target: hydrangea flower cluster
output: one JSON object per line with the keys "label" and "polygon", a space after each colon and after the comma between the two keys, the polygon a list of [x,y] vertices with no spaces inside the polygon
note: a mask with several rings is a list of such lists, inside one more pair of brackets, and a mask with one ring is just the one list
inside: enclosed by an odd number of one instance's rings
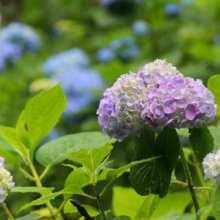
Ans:
{"label": "hydrangea flower cluster", "polygon": [[15,183],[13,181],[12,183],[12,178],[13,178],[9,172],[4,168],[4,160],[5,162],[4,158],[0,157],[0,204],[4,204],[3,203],[5,200],[7,196],[10,192],[10,190],[14,187]]}
{"label": "hydrangea flower cluster", "polygon": [[205,172],[204,180],[211,179],[209,180],[213,183],[217,183],[215,184],[218,185],[220,184],[220,148],[219,148],[216,153],[209,153],[204,159],[203,164],[202,162],[204,169],[204,174]]}
{"label": "hydrangea flower cluster", "polygon": [[12,64],[15,63],[21,58],[22,52],[20,48],[20,47],[13,43],[5,41],[0,40],[0,72],[4,71],[8,64]]}
{"label": "hydrangea flower cluster", "polygon": [[135,21],[132,25],[132,29],[134,33],[140,36],[145,36],[149,34],[150,33],[150,29],[148,23],[143,20],[139,20]]}
{"label": "hydrangea flower cluster", "polygon": [[110,61],[116,57],[120,58],[121,60],[126,61],[135,57],[139,55],[140,53],[140,49],[136,44],[135,38],[128,36],[127,37],[116,39],[111,42],[110,43],[110,47],[108,48],[100,48],[97,52],[96,56],[98,61],[104,63],[110,62]]}
{"label": "hydrangea flower cluster", "polygon": [[120,140],[121,141],[133,131],[138,135],[140,135],[141,128],[146,124],[151,125],[155,132],[160,133],[165,126],[168,126],[172,128],[178,128],[203,127],[208,123],[213,120],[216,113],[216,106],[214,103],[214,97],[210,91],[205,87],[203,85],[201,80],[195,80],[189,77],[184,78],[184,76],[174,67],[165,60],[159,60],[159,59],[140,68],[138,74],[133,73],[122,75],[111,88],[106,90],[104,94],[104,99],[101,100],[99,108],[97,112],[99,123],[103,130],[103,133]]}
{"label": "hydrangea flower cluster", "polygon": [[169,3],[165,5],[164,9],[165,13],[169,16],[178,16],[183,13],[183,8],[178,4],[173,3]]}
{"label": "hydrangea flower cluster", "polygon": [[63,71],[67,69],[76,68],[85,68],[89,66],[90,64],[89,58],[85,52],[82,49],[78,48],[73,48],[73,49],[66,51],[62,52],[52,56],[43,63],[43,69],[47,76],[50,76],[58,72],[58,73]]}
{"label": "hydrangea flower cluster", "polygon": [[12,42],[18,45],[23,51],[32,52],[36,52],[39,48],[41,44],[41,41],[39,37],[33,28],[29,26],[22,23],[16,22],[10,24],[9,25],[1,30],[0,35],[0,39],[4,39],[3,40]]}

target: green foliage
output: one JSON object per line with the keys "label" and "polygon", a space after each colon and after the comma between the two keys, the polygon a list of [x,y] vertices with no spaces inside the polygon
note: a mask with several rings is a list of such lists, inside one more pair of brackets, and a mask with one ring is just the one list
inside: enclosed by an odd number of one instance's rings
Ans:
{"label": "green foliage", "polygon": [[200,208],[197,214],[197,216],[198,220],[206,220],[209,215],[212,211],[212,205],[210,205]]}
{"label": "green foliage", "polygon": [[30,220],[37,219],[39,216],[39,214],[35,213],[31,214],[29,214],[22,217],[17,218],[14,220]]}
{"label": "green foliage", "polygon": [[147,196],[147,197],[142,204],[135,217],[135,220],[146,220],[150,219],[155,210],[159,204],[160,203],[160,199],[158,195],[151,195],[153,194]]}
{"label": "green foliage", "polygon": [[211,133],[207,127],[203,128],[195,128],[189,129],[190,136],[189,137],[190,143],[193,149],[197,159],[200,163],[202,163],[205,156],[213,150],[214,146],[214,140]]}
{"label": "green foliage", "polygon": [[[83,206],[91,217],[97,217],[95,216],[100,215],[100,212],[95,207],[88,205],[80,205]],[[64,213],[77,213],[78,211],[76,207],[72,205],[73,204],[69,201],[71,200],[68,200],[65,205],[64,208]]]}
{"label": "green foliage", "polygon": [[220,220],[220,199],[219,201],[220,193],[220,185],[216,188],[215,192],[212,197],[213,213],[213,215],[216,220]]}
{"label": "green foliage", "polygon": [[175,130],[167,127],[158,135],[154,145],[154,137],[153,133],[149,127],[145,126],[142,130],[143,131],[140,138],[137,137],[136,146],[136,160],[145,158],[149,158],[153,156],[161,156],[163,157],[151,162],[149,162],[135,166],[131,171],[129,178],[131,185],[140,195],[157,194],[162,198],[167,194],[170,183],[172,171],[175,167],[177,163],[179,155],[179,149],[180,145],[179,140],[177,134]]}
{"label": "green foliage", "polygon": [[66,159],[67,159],[70,153],[79,151],[82,148],[86,148],[89,150],[100,147],[104,145],[109,142],[113,144],[116,140],[115,139],[111,139],[106,135],[104,135],[99,132],[84,132],[80,133],[74,134],[64,136],[56,139],[45,144],[38,150],[36,154],[36,158],[40,164],[46,166],[50,165],[54,165],[61,162]]}
{"label": "green foliage", "polygon": [[166,215],[167,216],[161,217],[155,220],[179,220],[181,217],[181,213],[180,212],[172,211],[171,212]]}
{"label": "green foliage", "polygon": [[112,219],[113,220],[131,220],[131,218],[127,216],[123,215],[124,216],[119,216]]}
{"label": "green foliage", "polygon": [[66,98],[61,88],[60,84],[57,85],[37,95],[29,101],[20,116],[17,123],[16,130],[18,138],[22,141],[24,145],[30,149],[33,152],[38,145],[51,131],[58,121],[62,113],[66,108]]}
{"label": "green foliage", "polygon": [[208,126],[208,128],[212,135],[214,139],[214,150],[218,150],[220,147],[220,124],[216,125],[218,126]]}
{"label": "green foliage", "polygon": [[12,188],[11,192],[19,192],[23,193],[32,192],[38,193],[42,194],[41,193],[46,195],[47,194],[51,194],[54,189],[54,187],[49,188],[43,187],[16,187]]}
{"label": "green foliage", "polygon": [[220,82],[220,74],[212,76],[211,76],[208,81],[208,89],[213,93],[215,100],[216,105],[217,103],[217,115],[220,116],[220,90],[219,86]]}
{"label": "green foliage", "polygon": [[21,165],[17,159],[10,153],[2,149],[0,149],[0,156],[4,158],[7,162],[11,164],[17,168],[21,167]]}

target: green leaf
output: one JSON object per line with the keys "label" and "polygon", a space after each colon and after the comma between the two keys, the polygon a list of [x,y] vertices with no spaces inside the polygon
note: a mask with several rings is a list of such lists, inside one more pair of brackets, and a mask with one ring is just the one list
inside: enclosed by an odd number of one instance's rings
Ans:
{"label": "green leaf", "polygon": [[58,192],[46,195],[43,196],[38,199],[35,200],[27,204],[26,204],[22,207],[20,209],[18,212],[19,212],[25,209],[33,206],[40,205],[44,204],[52,199],[53,199],[58,196],[62,194],[72,194],[70,195],[76,194],[81,195],[85,195],[85,194],[81,188],[80,189],[77,185],[71,184],[73,185],[70,185],[64,189]]}
{"label": "green leaf", "polygon": [[181,220],[196,220],[196,214],[184,213],[183,213],[180,219]]}
{"label": "green leaf", "polygon": [[[158,194],[162,198],[167,194],[170,184],[172,171],[175,167],[177,163],[179,155],[179,150],[180,144],[179,139],[175,130],[171,128],[167,127],[157,136],[156,143],[152,146],[154,137],[153,135],[148,135],[147,138],[143,138],[149,133],[143,132],[141,133],[141,137],[136,139],[142,140],[139,142],[138,140],[136,147],[137,156],[136,160],[140,159],[149,158],[149,155],[152,155],[152,148],[154,151],[154,156],[161,156],[163,157],[153,161],[140,164],[132,168],[129,178],[131,185],[136,191],[139,195]],[[144,150],[145,146],[151,150]]]}
{"label": "green leaf", "polygon": [[49,188],[43,187],[15,187],[11,189],[11,192],[19,192],[23,193],[32,192],[46,194],[51,194],[54,189],[54,187]]}
{"label": "green leaf", "polygon": [[216,220],[220,220],[220,198],[219,200],[220,194],[220,184],[216,189],[214,195],[212,197],[213,213],[213,215]]}
{"label": "green leaf", "polygon": [[167,163],[170,172],[172,172],[175,167],[176,167],[178,160],[179,156],[180,146],[179,138],[177,134],[176,130],[168,127],[165,127],[162,132],[158,135],[156,140],[155,142],[154,153],[155,151],[155,156],[159,155],[164,156],[162,159],[163,160],[166,165]]}
{"label": "green leaf", "polygon": [[7,162],[11,164],[17,168],[21,167],[20,163],[19,162],[13,155],[6,151],[2,149],[0,149],[0,157],[3,157]]}
{"label": "green leaf", "polygon": [[86,148],[82,148],[80,151],[71,153],[69,156],[69,159],[79,163],[82,164],[84,169],[86,173],[90,179],[90,183],[95,184],[97,181],[97,172],[95,172],[97,168],[98,168],[100,164],[104,159],[110,153],[113,148],[113,146],[109,143],[108,143],[104,145],[104,146],[90,150]]}
{"label": "green leaf", "polygon": [[128,216],[122,215],[124,216],[119,216],[112,219],[113,220],[133,220]]}
{"label": "green leaf", "polygon": [[126,165],[117,169],[112,170],[107,173],[106,180],[106,184],[109,185],[110,185],[113,180],[119,177],[128,169],[134,166],[142,163],[149,162],[155,160],[159,158],[159,155],[158,157],[154,157],[138,161],[134,161],[129,164]]}
{"label": "green leaf", "polygon": [[208,128],[212,135],[214,139],[214,150],[218,150],[220,147],[220,124],[216,125],[218,126],[208,126]]}
{"label": "green leaf", "polygon": [[1,149],[11,152],[17,152],[3,137],[0,133],[0,149]]}
{"label": "green leaf", "polygon": [[190,143],[193,149],[195,154],[198,161],[198,162],[202,163],[204,158],[208,153],[212,152],[214,145],[214,140],[211,133],[210,132],[207,127],[203,128],[195,128],[189,129],[190,136],[189,137]]}
{"label": "green leaf", "polygon": [[137,213],[135,217],[135,220],[146,220],[150,219],[155,210],[159,204],[160,202],[160,198],[156,195],[151,195],[153,194],[147,196],[147,197],[141,206]]}
{"label": "green leaf", "polygon": [[32,213],[34,214],[30,214],[14,219],[17,220],[30,220],[37,219],[40,215],[36,213]]}
{"label": "green leaf", "polygon": [[25,156],[23,155],[27,155],[29,150],[26,148],[20,140],[18,140],[16,132],[16,129],[8,127],[2,127],[4,128],[0,128],[1,133],[4,139],[15,149],[16,149],[17,152],[23,157]]}
{"label": "green leaf", "polygon": [[155,220],[179,220],[182,214],[181,212],[171,211],[171,212],[166,215],[167,216],[161,217]]}
{"label": "green leaf", "polygon": [[198,220],[206,220],[211,212],[212,212],[212,205],[210,205],[200,208],[197,214],[197,216]]}
{"label": "green leaf", "polygon": [[109,143],[113,143],[117,140],[113,139],[109,140],[111,139],[106,135],[101,134],[103,133],[97,132],[84,132],[80,133],[69,135],[64,136],[56,139],[45,144],[38,150],[36,154],[36,158],[40,164],[46,166],[50,165],[54,165],[61,162],[66,159],[67,159],[70,153],[79,151],[82,148],[86,148],[90,150],[96,148],[100,147],[104,145],[109,142]]}
{"label": "green leaf", "polygon": [[212,76],[209,78],[208,83],[208,88],[212,93],[214,96],[215,102],[217,105],[217,114],[219,117],[220,113],[220,87],[219,89],[220,81],[220,74],[214,76]]}
{"label": "green leaf", "polygon": [[180,128],[182,129],[178,129],[176,130],[178,135],[181,136],[187,137],[188,139],[189,135],[189,130],[186,128]]}
{"label": "green leaf", "polygon": [[[67,213],[78,213],[78,211],[76,207],[72,205],[73,204],[69,201],[71,200],[68,200],[65,205],[64,207],[64,211],[65,215]],[[89,205],[80,205],[83,206],[91,217],[95,217],[101,213],[94,207]]]}
{"label": "green leaf", "polygon": [[27,147],[33,152],[39,144],[51,131],[58,121],[62,113],[66,108],[67,103],[65,95],[62,89],[60,83],[50,89],[42,92],[30,100],[25,107],[18,120],[16,129],[18,137],[23,143]]}
{"label": "green leaf", "polygon": [[142,203],[145,201],[146,197],[147,196],[141,196],[137,194],[133,188],[129,188],[117,186],[116,186],[114,187],[113,188],[113,195],[112,204],[113,210],[116,216],[125,215],[126,215],[132,218],[130,219],[135,219],[135,217],[137,213],[140,208]]}

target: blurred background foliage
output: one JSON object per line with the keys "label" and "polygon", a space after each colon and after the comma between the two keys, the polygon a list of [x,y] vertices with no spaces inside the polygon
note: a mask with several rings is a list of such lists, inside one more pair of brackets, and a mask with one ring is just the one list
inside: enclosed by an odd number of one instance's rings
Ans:
{"label": "blurred background foliage", "polygon": [[[61,120],[45,141],[67,134],[86,131],[101,131],[97,121],[96,111],[104,90],[112,85],[120,75],[130,71],[137,72],[140,67],[158,58],[164,59],[176,66],[178,70],[186,76],[202,79],[206,86],[209,77],[219,73],[220,65],[220,0],[214,0],[155,0],[36,0],[1,0],[0,62],[5,62],[0,73],[0,125],[14,127],[19,116],[28,100],[39,92],[61,81],[68,100],[68,107]],[[118,167],[130,162],[134,153],[134,136],[130,136],[122,143],[116,143],[110,159],[115,160],[110,166]],[[65,179],[72,170],[57,164],[44,180],[44,186],[55,186],[57,191],[63,188]],[[13,194],[8,197],[7,202],[14,215],[22,205],[34,199],[39,195],[19,194]],[[114,210],[115,214],[120,214],[115,204],[125,205],[123,200],[121,203],[112,198],[113,191],[111,187],[103,197],[104,207],[108,210]],[[14,177],[17,186],[27,186],[31,182],[15,171],[13,167],[6,165]],[[21,55],[17,50],[17,58],[13,59],[16,49],[11,50],[6,60],[4,53],[5,41],[13,43],[19,46],[21,50]],[[4,31],[14,22],[19,22],[28,25],[23,28],[19,27],[17,31]],[[115,181],[114,185],[129,187],[127,174]],[[180,163],[175,173],[178,178],[184,180],[184,174]],[[188,191],[178,185],[172,187],[172,193],[179,190]],[[123,188],[117,187],[114,191],[114,196],[116,191],[122,193],[119,197],[123,198]],[[194,173],[195,185],[200,184],[193,167],[191,167]],[[66,215],[65,219],[77,219],[78,215]],[[60,203],[59,198],[51,202],[57,207]],[[80,202],[90,204],[86,199],[77,197]],[[0,209],[0,219],[7,219]],[[178,211],[186,208],[182,206],[172,210]],[[188,212],[192,208],[189,202],[187,208]],[[88,186],[85,191],[90,192],[91,190]],[[16,34],[14,42],[11,36]],[[4,33],[11,35],[4,38]],[[39,164],[39,172],[43,169]],[[100,183],[100,187],[104,187],[104,183]],[[166,212],[156,217],[164,216]],[[28,26],[32,29],[27,31]],[[23,34],[28,32],[33,34]],[[183,139],[183,144],[187,144]]]}

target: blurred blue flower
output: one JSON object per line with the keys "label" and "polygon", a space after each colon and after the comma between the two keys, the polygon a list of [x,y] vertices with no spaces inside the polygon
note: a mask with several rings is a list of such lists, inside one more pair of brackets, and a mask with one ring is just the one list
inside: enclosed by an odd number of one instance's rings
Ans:
{"label": "blurred blue flower", "polygon": [[165,12],[168,16],[177,16],[181,14],[183,12],[183,8],[178,4],[173,3],[169,3],[167,4],[166,4],[164,8]]}
{"label": "blurred blue flower", "polygon": [[7,41],[9,41],[15,43],[21,47],[23,51],[32,52],[36,52],[39,48],[41,44],[41,41],[39,37],[33,28],[22,23],[16,22],[10,24],[9,25],[1,30],[0,35],[0,39]]}
{"label": "blurred blue flower", "polygon": [[99,0],[100,5],[105,6],[111,5],[111,4],[115,2],[117,0]]}
{"label": "blurred blue flower", "polygon": [[214,36],[213,40],[215,44],[219,45],[220,43],[220,35],[215,35],[217,36]]}
{"label": "blurred blue flower", "polygon": [[135,34],[142,36],[148,35],[150,33],[150,29],[147,23],[148,22],[146,22],[143,20],[139,20],[135,21],[132,25],[132,29]]}
{"label": "blurred blue flower", "polygon": [[120,49],[123,45],[123,43],[122,39],[117,39],[113,40],[110,44],[111,49],[115,51],[116,50]]}
{"label": "blurred blue flower", "polygon": [[191,7],[196,5],[194,0],[181,0],[181,4],[184,6]]}
{"label": "blurred blue flower", "polygon": [[108,48],[102,48],[98,50],[96,56],[98,61],[103,63],[107,63],[111,61],[115,56],[114,52],[110,49]]}
{"label": "blurred blue flower", "polygon": [[126,36],[128,37],[122,38],[122,40],[124,44],[124,45],[129,46],[134,46],[136,44],[136,40],[132,37],[130,36]]}
{"label": "blurred blue flower", "polygon": [[45,143],[53,140],[60,137],[65,135],[66,134],[65,131],[57,128],[54,128],[49,134],[46,138],[44,142],[45,142]]}
{"label": "blurred blue flower", "polygon": [[121,55],[119,55],[121,59],[126,61],[127,60],[135,57],[139,55],[140,53],[140,48],[136,46],[134,46],[123,50],[120,54]]}
{"label": "blurred blue flower", "polygon": [[83,50],[78,48],[75,48],[70,50],[62,52],[52,56],[43,63],[43,69],[48,77],[49,76],[58,72],[62,72],[64,70],[72,68],[84,68],[89,66],[90,65],[90,61],[88,56]]}
{"label": "blurred blue flower", "polygon": [[7,65],[9,64],[13,64],[15,63],[21,58],[22,52],[20,47],[13,43],[1,40],[0,41],[0,72],[4,71]]}

